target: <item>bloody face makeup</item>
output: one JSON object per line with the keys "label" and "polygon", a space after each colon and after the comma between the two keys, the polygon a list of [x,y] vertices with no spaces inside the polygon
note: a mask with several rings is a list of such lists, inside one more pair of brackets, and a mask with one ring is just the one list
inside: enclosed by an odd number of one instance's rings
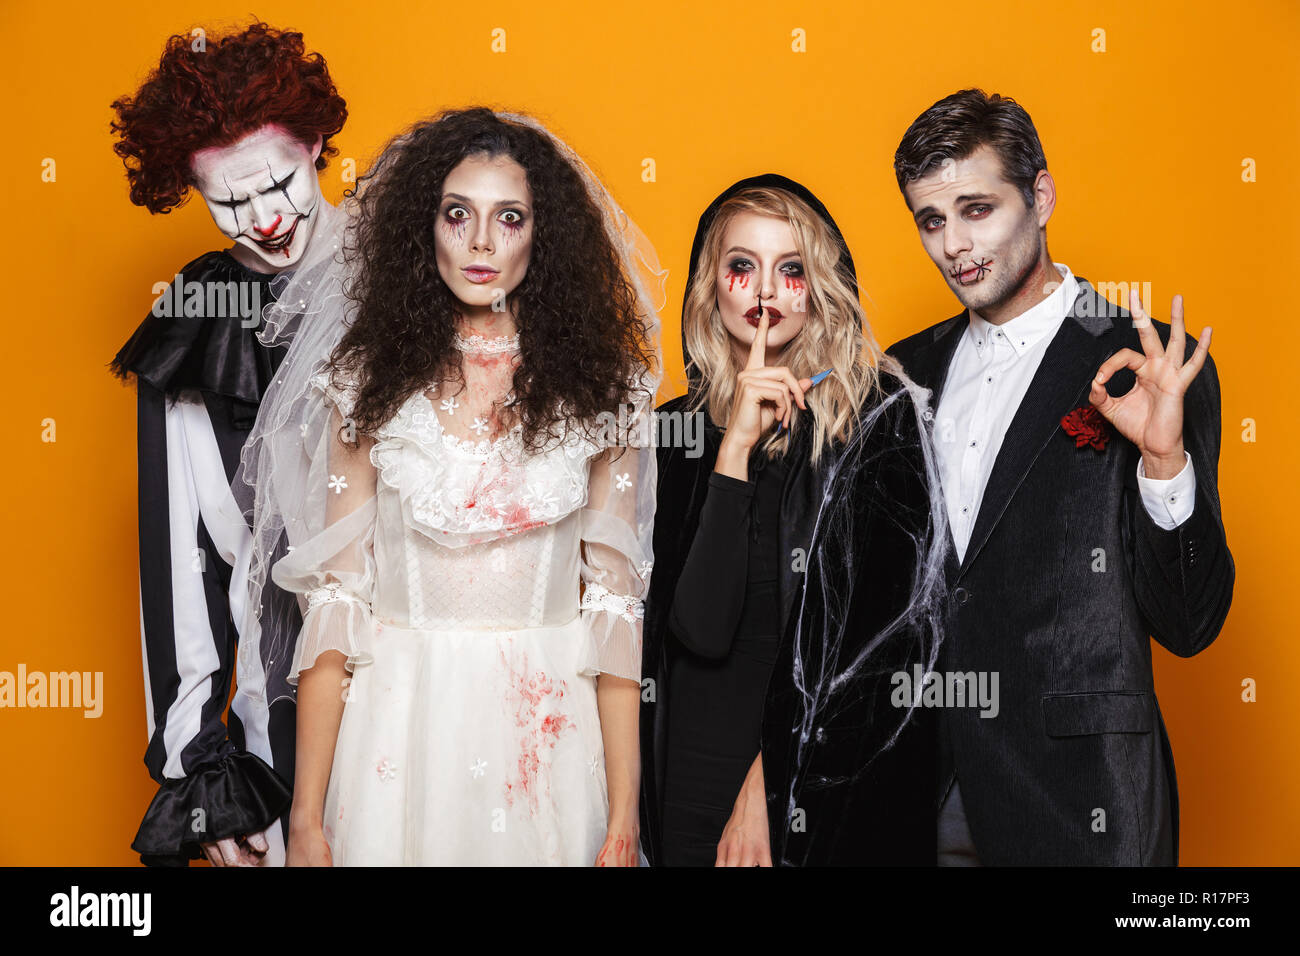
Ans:
{"label": "bloody face makeup", "polygon": [[1027,207],[1019,189],[1004,179],[998,154],[986,145],[964,159],[949,163],[905,187],[924,248],[961,304],[990,321],[999,321],[1002,314],[1009,319],[1051,292],[1026,287],[1046,257],[1043,230],[1054,204],[1039,197],[1033,207]]}
{"label": "bloody face makeup", "polygon": [[757,331],[760,303],[769,320],[767,343],[769,364],[773,364],[783,347],[800,332],[807,320],[807,292],[803,261],[796,248],[793,231],[786,220],[753,212],[742,212],[733,217],[725,227],[715,287],[721,320],[732,340],[733,351],[746,356]]}
{"label": "bloody face makeup", "polygon": [[491,333],[495,329],[504,327],[502,334],[513,329],[513,316],[505,310],[505,302],[525,277],[530,259],[533,231],[532,195],[524,168],[511,157],[480,154],[466,157],[445,178],[434,231],[436,258],[440,275],[462,305],[464,317],[476,331]]}
{"label": "bloody face makeup", "polygon": [[318,205],[323,199],[314,163],[321,149],[320,139],[310,148],[276,125],[266,125],[231,145],[198,150],[190,160],[196,188],[203,198],[217,227],[237,243],[236,258],[251,268],[273,272],[289,268],[299,260],[309,244]]}

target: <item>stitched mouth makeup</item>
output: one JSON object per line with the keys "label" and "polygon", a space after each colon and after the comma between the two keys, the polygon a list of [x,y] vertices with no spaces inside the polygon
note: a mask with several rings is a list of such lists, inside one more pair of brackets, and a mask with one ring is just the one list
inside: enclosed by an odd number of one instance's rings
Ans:
{"label": "stitched mouth makeup", "polygon": [[982,280],[991,269],[991,259],[978,259],[972,261],[970,265],[964,269],[959,265],[950,270],[949,275],[955,279],[959,285],[965,286],[970,285]]}

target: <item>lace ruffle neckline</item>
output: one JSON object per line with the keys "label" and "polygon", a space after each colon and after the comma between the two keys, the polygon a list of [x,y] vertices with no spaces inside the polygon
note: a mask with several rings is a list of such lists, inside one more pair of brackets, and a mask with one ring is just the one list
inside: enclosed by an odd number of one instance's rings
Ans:
{"label": "lace ruffle neckline", "polygon": [[[518,422],[509,430],[495,439],[487,439],[476,441],[460,438],[446,431],[435,410],[434,400],[422,389],[417,395],[424,408],[413,415],[412,422],[425,440],[441,440],[445,447],[478,456],[490,455],[500,451],[507,441],[519,439],[523,430],[523,422]],[[516,396],[513,390],[504,398],[507,403],[514,400]]]}
{"label": "lace ruffle neckline", "polygon": [[519,350],[520,338],[518,331],[512,335],[489,338],[476,333],[467,336],[455,331],[454,336],[454,345],[463,352],[478,353],[498,353]]}

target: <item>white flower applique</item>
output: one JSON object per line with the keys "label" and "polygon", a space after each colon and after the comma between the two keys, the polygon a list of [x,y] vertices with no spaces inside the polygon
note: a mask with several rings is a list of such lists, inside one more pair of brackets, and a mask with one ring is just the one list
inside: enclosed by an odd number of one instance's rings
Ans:
{"label": "white flower applique", "polygon": [[473,778],[478,779],[484,775],[487,763],[478,758],[475,763],[469,768]]}
{"label": "white flower applique", "polygon": [[631,482],[629,473],[625,472],[616,476],[616,489],[621,492],[624,491],[631,486]]}
{"label": "white flower applique", "polygon": [[528,486],[522,500],[523,504],[531,509],[544,508],[551,508],[556,502],[556,495],[542,484],[535,483]]}
{"label": "white flower applique", "polygon": [[432,435],[434,427],[437,423],[436,416],[428,412],[416,412],[411,415],[411,424],[421,435],[426,437]]}
{"label": "white flower applique", "polygon": [[460,403],[453,396],[442,400],[440,404],[442,410],[446,411],[450,414],[454,414],[454,410],[460,407]]}
{"label": "white flower applique", "polygon": [[348,487],[345,477],[341,475],[331,475],[328,484],[329,490],[333,490],[337,494],[341,494],[342,490]]}
{"label": "white flower applique", "polygon": [[580,605],[581,610],[605,611],[614,614],[633,625],[644,617],[644,602],[632,596],[615,593],[597,582],[592,581],[585,585]]}
{"label": "white flower applique", "polygon": [[397,767],[395,763],[386,757],[381,759],[376,768],[380,780],[386,782],[394,779],[397,775]]}
{"label": "white flower applique", "polygon": [[480,417],[475,418],[470,428],[480,435],[481,435],[488,430],[489,427],[486,418],[480,416]]}

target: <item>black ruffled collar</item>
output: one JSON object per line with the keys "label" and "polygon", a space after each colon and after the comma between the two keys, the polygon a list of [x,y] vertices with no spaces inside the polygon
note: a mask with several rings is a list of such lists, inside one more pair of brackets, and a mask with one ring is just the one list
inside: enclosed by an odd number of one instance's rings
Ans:
{"label": "black ruffled collar", "polygon": [[[258,405],[284,353],[283,346],[268,347],[256,337],[264,322],[259,314],[257,326],[246,327],[239,315],[213,316],[158,315],[152,309],[109,366],[114,374],[127,381],[133,375],[172,397],[182,390],[195,389]],[[247,269],[225,250],[205,253],[184,266],[180,273],[185,283],[257,283],[260,303],[264,307],[275,299],[271,283],[276,276]]]}

